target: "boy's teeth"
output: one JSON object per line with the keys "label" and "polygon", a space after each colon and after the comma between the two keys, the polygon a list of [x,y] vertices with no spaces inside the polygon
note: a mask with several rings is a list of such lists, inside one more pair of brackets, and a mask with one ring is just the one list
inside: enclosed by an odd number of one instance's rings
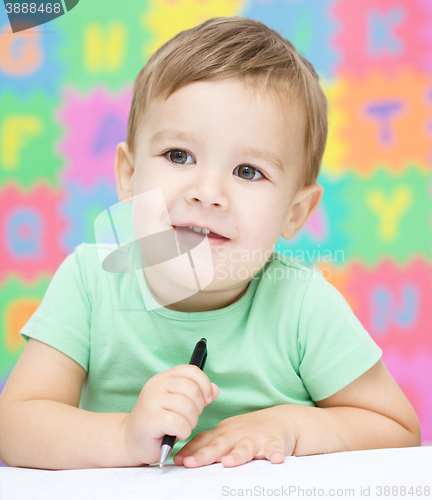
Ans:
{"label": "boy's teeth", "polygon": [[188,226],[189,228],[198,233],[208,234],[210,231],[206,229],[193,226]]}

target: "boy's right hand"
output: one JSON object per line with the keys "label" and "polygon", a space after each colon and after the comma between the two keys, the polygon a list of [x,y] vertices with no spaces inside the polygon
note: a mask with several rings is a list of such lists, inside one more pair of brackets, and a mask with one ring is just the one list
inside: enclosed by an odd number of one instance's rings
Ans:
{"label": "boy's right hand", "polygon": [[179,365],[154,376],[144,385],[134,408],[123,423],[123,430],[126,449],[131,458],[136,465],[149,464],[159,462],[162,440],[165,435],[172,435],[177,437],[176,441],[187,439],[197,424],[198,418],[205,406],[217,397],[219,393],[219,388],[211,382],[201,369],[193,365]]}

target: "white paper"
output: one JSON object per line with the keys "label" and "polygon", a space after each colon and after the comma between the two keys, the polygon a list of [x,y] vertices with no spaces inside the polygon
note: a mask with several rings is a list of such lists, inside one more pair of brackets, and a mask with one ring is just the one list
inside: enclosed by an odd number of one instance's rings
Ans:
{"label": "white paper", "polygon": [[192,469],[173,465],[130,468],[88,469],[61,471],[48,471],[36,469],[12,468],[0,468],[0,500],[73,500],[149,499],[154,500],[246,498],[276,497],[283,498],[313,498],[328,497],[361,499],[368,498],[398,498],[424,500],[432,500],[432,446],[346,452],[300,457],[286,457],[284,464],[272,464],[266,460],[255,460],[238,467],[226,468],[220,463]]}

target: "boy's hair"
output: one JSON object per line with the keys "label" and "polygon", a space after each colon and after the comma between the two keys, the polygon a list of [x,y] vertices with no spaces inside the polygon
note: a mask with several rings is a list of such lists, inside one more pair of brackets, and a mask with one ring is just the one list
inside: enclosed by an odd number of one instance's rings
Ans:
{"label": "boy's hair", "polygon": [[159,48],[150,58],[135,79],[127,130],[127,143],[133,153],[135,146],[136,134],[148,109],[149,103],[154,99],[166,99],[177,90],[191,82],[221,80],[230,78],[241,79],[255,89],[266,91],[284,108],[287,104],[299,102],[305,113],[306,120],[305,141],[302,160],[303,172],[297,180],[296,190],[315,183],[318,177],[326,143],[328,130],[327,113],[327,100],[319,82],[319,78],[311,63],[298,54],[293,44],[262,23],[251,19],[240,17],[215,17],[197,26],[179,33]]}

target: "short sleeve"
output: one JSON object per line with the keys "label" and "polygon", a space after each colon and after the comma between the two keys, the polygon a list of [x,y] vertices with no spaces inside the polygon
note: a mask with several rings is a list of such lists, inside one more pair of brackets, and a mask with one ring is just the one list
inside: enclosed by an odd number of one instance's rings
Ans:
{"label": "short sleeve", "polygon": [[313,401],[319,401],[331,396],[349,384],[364,373],[379,361],[383,353],[381,349],[362,325],[343,296],[334,286],[327,282],[320,270],[314,270],[309,279],[303,299],[299,321],[298,334],[298,345],[300,362],[299,371],[303,382]]}
{"label": "short sleeve", "polygon": [[80,245],[62,263],[54,275],[50,283],[39,307],[20,331],[20,333],[27,342],[30,337],[40,341],[62,352],[77,362],[88,372],[90,349],[90,327],[91,309],[88,295],[85,289],[83,278],[84,269],[79,257],[83,250],[84,246]]}

